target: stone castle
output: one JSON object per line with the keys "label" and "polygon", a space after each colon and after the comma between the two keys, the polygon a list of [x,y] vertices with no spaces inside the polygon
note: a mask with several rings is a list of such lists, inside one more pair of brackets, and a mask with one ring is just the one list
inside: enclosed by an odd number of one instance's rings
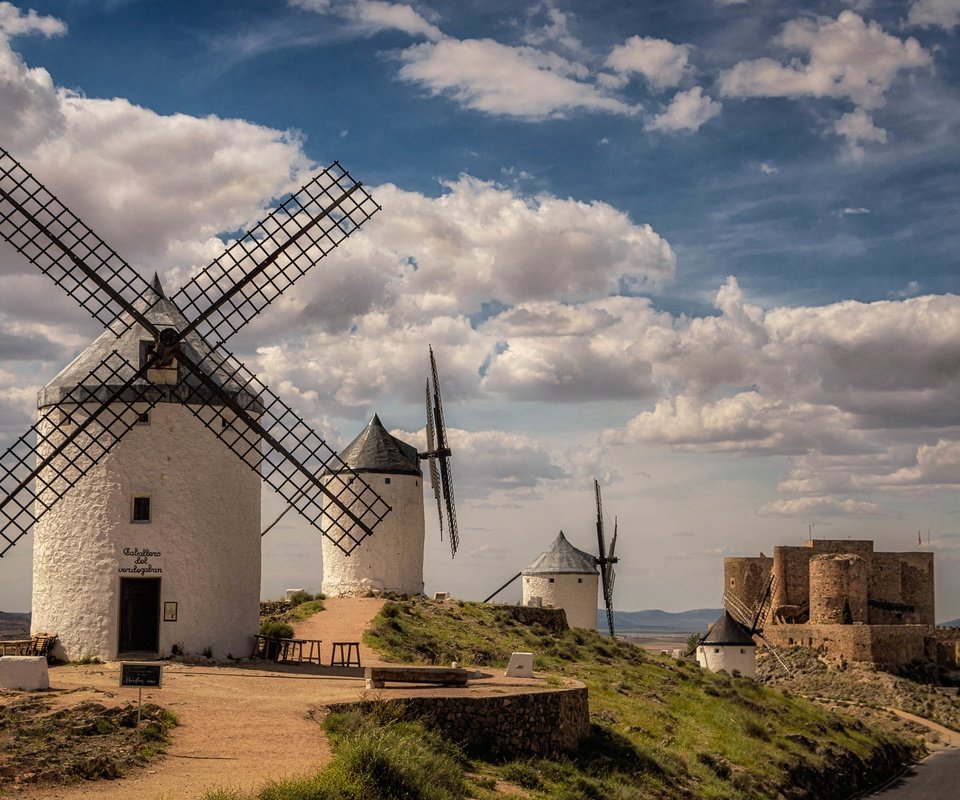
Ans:
{"label": "stone castle", "polygon": [[958,630],[939,630],[935,628],[933,552],[876,552],[871,540],[834,540],[808,539],[803,546],[775,546],[773,556],[724,558],[725,607],[738,603],[751,608],[756,607],[772,577],[771,601],[763,608],[761,621],[764,637],[774,646],[806,646],[818,650],[833,662],[856,662],[895,667],[923,658],[956,668]]}

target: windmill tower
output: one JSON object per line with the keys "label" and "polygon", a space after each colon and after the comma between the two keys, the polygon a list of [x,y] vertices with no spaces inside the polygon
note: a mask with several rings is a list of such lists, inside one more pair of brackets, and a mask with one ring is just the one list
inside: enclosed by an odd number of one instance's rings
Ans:
{"label": "windmill tower", "polygon": [[597,597],[599,578],[595,556],[572,546],[561,531],[550,547],[522,571],[522,604],[564,609],[570,628],[596,629],[597,619]]}
{"label": "windmill tower", "polygon": [[726,609],[722,615],[709,629],[707,633],[700,641],[696,649],[696,658],[699,666],[715,673],[722,670],[732,674],[736,669],[743,677],[756,678],[756,646],[750,628],[734,619]]}
{"label": "windmill tower", "polygon": [[[362,474],[365,479],[393,509],[391,515],[378,526],[376,536],[366,541],[348,557],[331,538],[325,537],[322,543],[323,571],[322,592],[329,596],[346,596],[389,591],[414,595],[423,593],[424,513],[422,475],[416,448],[391,435],[375,415],[366,427],[341,453],[341,458],[354,474]],[[326,477],[328,484],[342,482],[340,474]]]}
{"label": "windmill tower", "polygon": [[224,343],[380,208],[336,162],[291,196],[169,299],[156,279],[151,286],[6,152],[0,148],[0,235],[107,328],[96,341],[39,393],[39,421],[0,457],[0,556],[35,528],[32,629],[58,633],[61,658],[147,656],[211,649],[216,656],[246,655],[257,627],[260,563],[258,544],[260,482],[266,482],[324,534],[335,533],[342,549],[351,551],[391,510],[362,477],[354,474],[338,495],[315,476],[328,469],[346,476],[345,465],[291,408],[221,347]]}
{"label": "windmill tower", "polygon": [[451,551],[454,557],[459,542],[450,466],[451,453],[447,440],[436,360],[430,348],[430,374],[426,388],[426,425],[427,451],[419,454],[415,447],[391,435],[375,415],[367,426],[340,455],[350,471],[346,476],[336,473],[327,474],[323,479],[336,492],[342,487],[347,489],[354,475],[362,474],[394,510],[390,517],[378,526],[376,536],[366,540],[348,558],[337,546],[337,533],[332,533],[323,540],[323,593],[333,596],[357,595],[369,592],[396,592],[404,594],[423,594],[423,564],[425,529],[421,460],[428,461],[430,480],[437,504],[441,538],[443,534],[445,510]]}
{"label": "windmill tower", "polygon": [[565,610],[568,623],[571,627],[597,629],[597,584],[602,586],[608,629],[611,637],[615,636],[613,609],[614,567],[620,560],[615,555],[617,536],[617,523],[608,549],[606,545],[600,484],[594,480],[597,520],[598,556],[594,556],[571,545],[561,531],[548,550],[543,553],[530,565],[505,583],[482,601],[487,603],[522,576],[522,604],[561,608]]}

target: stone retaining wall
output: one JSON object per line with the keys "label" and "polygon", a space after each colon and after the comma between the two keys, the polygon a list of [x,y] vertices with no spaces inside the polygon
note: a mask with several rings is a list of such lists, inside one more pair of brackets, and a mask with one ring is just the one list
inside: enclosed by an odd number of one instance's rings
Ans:
{"label": "stone retaining wall", "polygon": [[590,725],[587,688],[579,688],[487,697],[469,696],[408,697],[329,705],[331,711],[361,710],[375,706],[403,719],[419,721],[461,745],[466,751],[504,757],[531,756],[552,756],[575,749],[582,738],[588,734]]}

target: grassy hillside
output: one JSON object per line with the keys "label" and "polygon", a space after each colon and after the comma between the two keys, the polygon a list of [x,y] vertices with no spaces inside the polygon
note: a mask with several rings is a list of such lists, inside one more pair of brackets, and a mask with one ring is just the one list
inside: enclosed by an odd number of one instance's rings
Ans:
{"label": "grassy hillside", "polygon": [[506,609],[481,604],[402,600],[386,604],[365,639],[387,659],[411,663],[444,664],[456,660],[473,667],[502,667],[513,650],[534,651],[536,669],[582,680],[590,690],[592,735],[577,755],[554,761],[542,760],[490,763],[474,759],[471,767],[492,787],[504,780],[522,787],[534,798],[842,798],[894,772],[897,763],[916,753],[919,745],[884,730],[871,729],[851,717],[839,715],[787,693],[745,679],[703,672],[693,663],[647,655],[633,645],[606,639],[593,632],[574,631],[555,636],[541,626],[517,624]]}

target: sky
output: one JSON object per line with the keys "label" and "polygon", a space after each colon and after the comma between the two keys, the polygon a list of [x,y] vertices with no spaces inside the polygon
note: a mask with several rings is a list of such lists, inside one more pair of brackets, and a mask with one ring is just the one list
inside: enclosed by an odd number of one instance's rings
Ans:
{"label": "sky", "polygon": [[[39,0],[27,6],[0,1],[0,143],[147,278],[157,270],[169,295],[318,169],[337,158],[384,209],[230,342],[231,349],[338,449],[351,441],[375,411],[391,431],[421,446],[428,344],[437,356],[451,443],[461,542],[453,561],[428,504],[425,589],[480,600],[534,559],[562,529],[579,548],[595,551],[593,479],[601,481],[607,528],[619,527],[616,607],[680,610],[721,605],[723,555],[753,555],[810,538],[875,539],[877,549],[935,552],[938,621],[960,617],[960,309],[956,255],[960,246],[960,0],[670,0],[665,2],[300,0],[169,2],[126,0]],[[0,438],[9,443],[32,423],[38,390],[99,333],[97,324],[5,244],[0,247]],[[320,544],[314,531],[290,514],[263,540],[263,595],[321,586]],[[0,562],[0,609],[29,609],[31,540],[28,536]],[[264,526],[283,509],[280,499],[264,492]],[[517,583],[499,599],[519,600]]]}

